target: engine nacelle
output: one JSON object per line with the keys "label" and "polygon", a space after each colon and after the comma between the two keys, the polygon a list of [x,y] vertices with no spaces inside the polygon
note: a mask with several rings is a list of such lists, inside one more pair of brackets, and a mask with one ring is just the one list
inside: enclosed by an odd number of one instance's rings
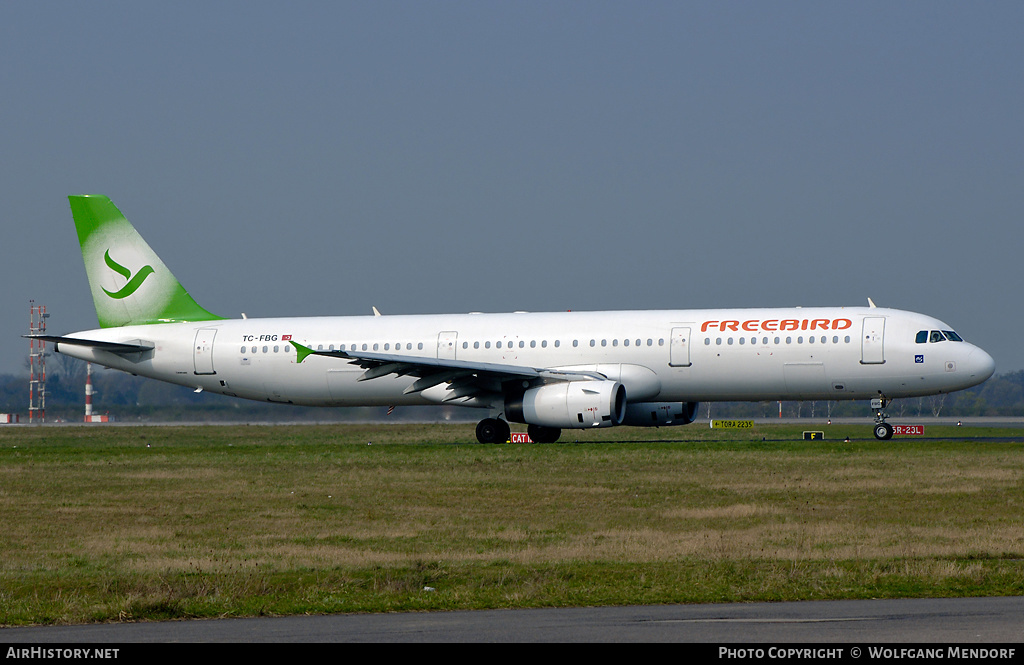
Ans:
{"label": "engine nacelle", "polygon": [[693,402],[678,403],[674,402],[642,402],[628,404],[621,424],[629,426],[652,427],[687,425],[696,419],[699,402]]}
{"label": "engine nacelle", "polygon": [[621,424],[626,412],[626,394],[624,386],[617,382],[609,381],[574,381],[544,385],[527,390],[521,396],[505,399],[505,418],[511,421],[562,429],[602,427],[609,427]]}

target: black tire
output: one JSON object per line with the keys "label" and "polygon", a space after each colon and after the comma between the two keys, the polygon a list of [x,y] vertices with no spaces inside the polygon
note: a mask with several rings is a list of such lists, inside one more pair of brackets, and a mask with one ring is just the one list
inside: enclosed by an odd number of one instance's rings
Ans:
{"label": "black tire", "polygon": [[536,425],[528,425],[528,434],[531,440],[536,443],[555,443],[560,436],[561,430],[557,428],[547,427]]}
{"label": "black tire", "polygon": [[500,419],[496,419],[498,424],[499,430],[499,439],[498,443],[505,443],[510,441],[511,433],[510,427],[506,421]]}
{"label": "black tire", "polygon": [[893,427],[887,423],[879,423],[875,425],[874,432],[876,439],[881,440],[890,440],[893,435]]}
{"label": "black tire", "polygon": [[488,418],[479,422],[476,428],[476,435],[479,442],[486,444],[497,444],[504,443],[508,440],[510,432],[509,426],[503,420],[492,418]]}

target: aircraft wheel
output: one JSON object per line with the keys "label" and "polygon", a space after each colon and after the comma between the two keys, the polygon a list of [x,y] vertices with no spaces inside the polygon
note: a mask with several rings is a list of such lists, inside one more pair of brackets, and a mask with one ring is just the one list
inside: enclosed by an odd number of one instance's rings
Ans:
{"label": "aircraft wheel", "polygon": [[883,440],[888,440],[892,438],[893,434],[893,427],[887,423],[879,423],[875,425],[874,432],[876,439]]}
{"label": "aircraft wheel", "polygon": [[536,443],[555,443],[560,436],[561,430],[557,428],[547,427],[536,425],[528,425],[528,434],[531,440]]}
{"label": "aircraft wheel", "polygon": [[488,418],[479,422],[476,428],[476,432],[477,438],[480,443],[491,444],[497,444],[506,442],[509,438],[510,434],[510,429],[507,423],[499,419],[493,418]]}

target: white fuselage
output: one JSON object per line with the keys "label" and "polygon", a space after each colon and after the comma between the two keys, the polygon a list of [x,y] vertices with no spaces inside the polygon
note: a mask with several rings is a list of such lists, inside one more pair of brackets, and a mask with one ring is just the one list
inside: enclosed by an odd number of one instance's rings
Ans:
{"label": "white fuselage", "polygon": [[314,350],[355,350],[420,358],[437,358],[524,367],[595,371],[623,384],[629,402],[735,401],[894,398],[951,392],[979,384],[993,374],[993,359],[980,348],[963,341],[916,342],[920,331],[950,331],[950,326],[925,315],[883,308],[806,308],[582,312],[245,319],[129,326],[86,331],[68,336],[86,339],[152,345],[152,351],[122,356],[92,347],[59,344],[59,352],[135,374],[247,399],[318,406],[436,404],[445,398],[445,385],[404,395],[416,377],[388,375],[357,382],[364,370],[342,358],[312,355],[299,363],[291,339]]}

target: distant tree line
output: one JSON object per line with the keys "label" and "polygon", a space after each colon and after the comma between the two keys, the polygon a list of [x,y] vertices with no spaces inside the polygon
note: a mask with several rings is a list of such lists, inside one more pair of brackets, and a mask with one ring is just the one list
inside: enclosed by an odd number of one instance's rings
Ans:
{"label": "distant tree line", "polygon": [[[243,400],[205,392],[197,393],[188,388],[94,366],[92,378],[94,388],[93,409],[95,414],[108,414],[121,421],[216,421],[220,420],[261,422],[286,421],[351,421],[389,419],[400,421],[448,420],[464,422],[478,420],[479,410],[456,407],[398,407],[388,416],[386,407],[332,408],[302,407]],[[1024,370],[994,376],[982,385],[952,394],[895,400],[887,411],[891,416],[916,418],[989,416],[1024,417]],[[46,420],[81,421],[84,410],[85,362],[57,355],[47,362]],[[866,417],[871,413],[867,401],[788,401],[782,403],[782,416],[789,418]],[[702,404],[699,413],[701,419],[731,417],[771,418],[779,416],[779,402],[719,402]],[[26,422],[28,410],[28,379],[26,375],[0,375],[0,413],[17,413]]]}

